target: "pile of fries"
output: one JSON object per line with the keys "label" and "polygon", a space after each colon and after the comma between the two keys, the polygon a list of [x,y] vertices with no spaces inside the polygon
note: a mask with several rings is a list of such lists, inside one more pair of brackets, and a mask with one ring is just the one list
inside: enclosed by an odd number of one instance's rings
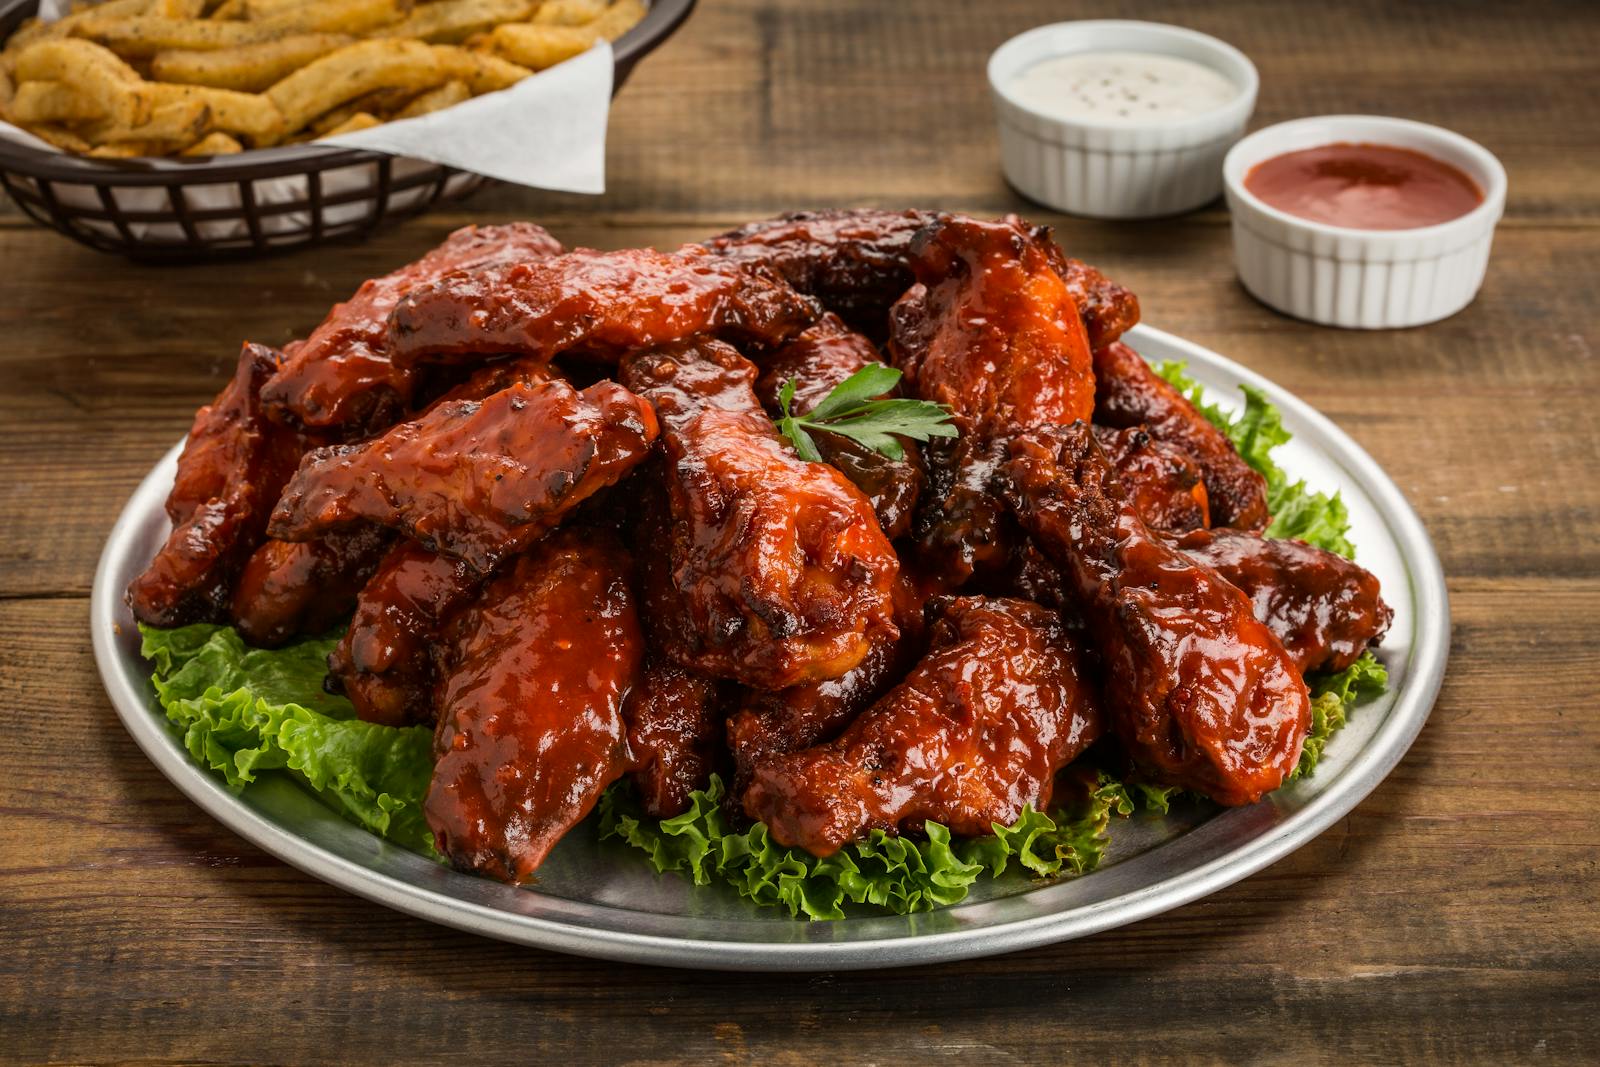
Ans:
{"label": "pile of fries", "polygon": [[104,158],[214,155],[311,140],[441,110],[474,96],[502,89],[585,50],[601,39],[614,40],[645,16],[644,0],[167,0],[108,0],[81,6],[53,23],[28,22],[0,50],[0,116],[63,150]]}

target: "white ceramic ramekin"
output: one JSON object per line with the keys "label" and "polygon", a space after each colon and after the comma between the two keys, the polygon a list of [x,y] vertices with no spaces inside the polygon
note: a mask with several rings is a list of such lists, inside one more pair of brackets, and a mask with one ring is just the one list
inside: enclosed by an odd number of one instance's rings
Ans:
{"label": "white ceramic ramekin", "polygon": [[[1103,218],[1146,218],[1178,214],[1201,206],[1221,194],[1221,163],[1226,152],[1242,135],[1254,107],[1259,81],[1254,65],[1237,49],[1210,36],[1178,27],[1140,21],[1090,20],[1043,25],[1009,40],[990,56],[988,76],[997,113],[1004,175],[1020,193],[1050,207],[1073,214]],[[1161,123],[1131,125],[1095,120],[1065,120],[1042,113],[1019,102],[1008,86],[1019,73],[1043,59],[1091,51],[1133,51],[1180,57],[1205,65],[1232,81],[1241,91],[1232,101],[1207,113]]]}
{"label": "white ceramic ramekin", "polygon": [[[1484,278],[1494,230],[1503,212],[1508,179],[1499,161],[1480,145],[1446,129],[1406,120],[1374,116],[1344,115],[1300,119],[1265,128],[1240,141],[1227,155],[1223,168],[1239,277],[1247,290],[1263,303],[1287,314],[1324,325],[1371,329],[1409,327],[1440,320],[1464,308],[1475,296]],[[1441,224],[1406,230],[1373,231],[1338,227],[1300,218],[1267,205],[1244,188],[1251,167],[1277,155],[1334,143],[1373,143],[1419,151],[1460,168],[1474,180],[1484,194],[1484,202],[1464,216]]]}

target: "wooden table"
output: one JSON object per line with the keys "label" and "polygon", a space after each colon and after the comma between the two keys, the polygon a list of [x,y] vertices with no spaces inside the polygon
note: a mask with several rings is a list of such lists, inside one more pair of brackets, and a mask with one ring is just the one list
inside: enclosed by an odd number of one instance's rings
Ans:
{"label": "wooden table", "polygon": [[[221,267],[147,269],[83,250],[9,212],[0,218],[0,799],[0,1054],[19,1060],[281,1061],[470,1060],[811,1062],[1192,1059],[1310,1063],[1437,1058],[1593,1062],[1600,995],[1600,788],[1600,334],[1594,310],[1600,266],[1600,170],[1593,87],[1600,22],[1592,6],[1290,4],[848,3],[843,0],[709,0],[677,39],[643,65],[613,111],[609,195],[599,200],[503,188],[352,245]],[[116,722],[97,680],[86,631],[87,599],[98,550],[127,494],[223,381],[241,338],[280,343],[314,325],[330,302],[469,221],[532,217],[573,245],[666,245],[797,206],[857,204],[1023,212],[1058,225],[1065,246],[1137,290],[1149,322],[1232,355],[1305,397],[1351,433],[1395,477],[1434,535],[1449,580],[1455,641],[1444,691],[1415,749],[1367,802],[1312,844],[1246,882],[1163,917],[1085,940],[991,960],[911,971],[795,977],[700,974],[591,962],[481,940],[385,911],[295,872],[221,829],[154,772]],[[1489,146],[1509,168],[1512,194],[1483,293],[1470,309],[1428,329],[1343,333],[1289,321],[1252,302],[1233,279],[1226,215],[1218,206],[1175,221],[1108,225],[1054,217],[1023,202],[1001,182],[982,61],[1006,36],[1053,18],[1112,15],[1115,9],[1214,32],[1250,53],[1263,75],[1257,125],[1319,112],[1391,113],[1445,124]]]}

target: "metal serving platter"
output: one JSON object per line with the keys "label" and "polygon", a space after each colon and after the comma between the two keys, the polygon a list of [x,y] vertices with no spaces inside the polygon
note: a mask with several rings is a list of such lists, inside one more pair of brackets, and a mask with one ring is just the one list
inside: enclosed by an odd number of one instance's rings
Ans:
{"label": "metal serving platter", "polygon": [[675,875],[657,876],[641,855],[616,842],[600,843],[591,822],[576,829],[552,852],[535,887],[518,889],[453,871],[382,841],[331,812],[287,779],[259,782],[238,795],[191,761],[158,708],[122,591],[168,534],[163,502],[173,480],[177,447],[141,483],[109,537],[94,582],[91,626],[96,657],[109,696],[126,728],[162,773],[215,819],[274,856],[339,888],[414,916],[506,941],[601,958],[699,968],[794,971],[889,967],[986,956],[1075,938],[1136,921],[1200,898],[1260,870],[1312,839],[1356,806],[1401,759],[1426,720],[1446,667],[1449,629],[1446,587],[1429,537],[1398,489],[1366,453],[1324,416],[1271,382],[1220,355],[1167,333],[1141,326],[1124,338],[1150,360],[1181,359],[1217,403],[1237,406],[1239,383],[1257,385],[1279,408],[1295,439],[1276,453],[1285,469],[1320,490],[1341,492],[1348,506],[1361,562],[1377,574],[1396,618],[1380,653],[1391,674],[1388,693],[1355,709],[1348,726],[1331,741],[1315,774],[1250,807],[1224,810],[1205,806],[1113,821],[1109,852],[1098,871],[1076,880],[1042,882],[1011,875],[978,883],[965,903],[909,917],[862,913],[837,922],[808,922],[750,904],[721,886],[698,888]]}

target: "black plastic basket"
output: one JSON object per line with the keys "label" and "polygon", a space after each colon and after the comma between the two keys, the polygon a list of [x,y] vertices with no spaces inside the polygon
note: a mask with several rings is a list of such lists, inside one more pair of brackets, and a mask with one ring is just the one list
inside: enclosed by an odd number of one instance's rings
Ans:
{"label": "black plastic basket", "polygon": [[[490,178],[438,164],[365,150],[308,144],[274,147],[221,156],[104,160],[44,150],[0,138],[0,182],[20,209],[34,220],[92,248],[148,261],[187,261],[244,256],[307,246],[338,237],[363,238],[385,222],[419,213],[441,199],[461,198],[492,182]],[[642,57],[663,42],[689,15],[697,0],[652,0],[645,18],[614,43],[616,92]],[[37,10],[39,0],[0,0],[0,41]]]}

